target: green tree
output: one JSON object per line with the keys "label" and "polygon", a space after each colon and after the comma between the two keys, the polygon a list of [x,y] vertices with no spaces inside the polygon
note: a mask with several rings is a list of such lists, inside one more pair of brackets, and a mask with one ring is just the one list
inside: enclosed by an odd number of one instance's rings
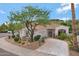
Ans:
{"label": "green tree", "polygon": [[0,27],[0,32],[6,32],[7,31],[7,27],[4,22]]}
{"label": "green tree", "polygon": [[12,33],[13,38],[15,36],[14,33],[17,32],[18,32],[19,36],[20,34],[19,30],[21,30],[23,26],[22,25],[21,23],[14,23],[10,22],[7,26],[9,31],[13,32]]}
{"label": "green tree", "polygon": [[8,27],[8,31],[11,31],[12,33],[12,37],[16,36],[14,35],[15,27],[14,23],[10,22],[7,26]]}
{"label": "green tree", "polygon": [[49,13],[49,11],[37,8],[31,7],[33,6],[27,6],[29,7],[25,7],[22,11],[18,12],[11,12],[12,16],[12,17],[11,21],[15,21],[20,22],[27,28],[29,36],[30,36],[31,41],[33,41],[33,39],[34,31],[37,25],[42,24],[44,25],[48,23]]}
{"label": "green tree", "polygon": [[18,32],[18,35],[20,39],[20,31],[23,27],[24,26],[20,23],[16,23],[14,24],[15,26],[15,31]]}

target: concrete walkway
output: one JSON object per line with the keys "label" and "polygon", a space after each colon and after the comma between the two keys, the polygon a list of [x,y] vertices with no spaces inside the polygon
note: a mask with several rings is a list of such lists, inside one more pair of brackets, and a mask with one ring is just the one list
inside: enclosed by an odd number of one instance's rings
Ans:
{"label": "concrete walkway", "polygon": [[5,37],[1,38],[0,39],[0,48],[1,48],[7,51],[20,56],[50,56],[50,54],[48,54],[40,52],[33,50],[32,50],[25,48],[14,45],[10,43],[5,40],[7,38]]}

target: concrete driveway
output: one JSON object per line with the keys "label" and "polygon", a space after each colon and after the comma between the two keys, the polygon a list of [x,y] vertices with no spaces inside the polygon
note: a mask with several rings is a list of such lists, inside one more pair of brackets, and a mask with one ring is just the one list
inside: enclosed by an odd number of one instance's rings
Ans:
{"label": "concrete driveway", "polygon": [[0,39],[1,37],[5,37],[11,34],[8,33],[0,33]]}
{"label": "concrete driveway", "polygon": [[[56,55],[56,56],[66,56],[69,55],[69,50],[68,50],[68,46],[66,42],[57,39],[54,39],[52,38],[52,39],[50,39],[49,38],[47,39],[45,44],[37,49],[35,50],[30,50],[31,49],[23,48],[23,47],[19,47],[19,46],[14,45],[6,41],[6,37],[3,37],[8,35],[7,33],[6,34],[4,33],[3,34],[0,34],[1,36],[0,37],[2,37],[2,38],[0,38],[0,48],[2,48],[1,51],[3,52],[0,54],[7,56],[7,55],[12,55],[13,56],[13,55],[19,55],[19,56],[55,56]],[[13,54],[10,54],[13,53]],[[5,49],[3,50],[3,49]],[[9,51],[7,52],[7,51]],[[12,52],[10,53],[10,52]],[[6,50],[6,51],[5,50]],[[3,54],[2,54],[3,53]]]}
{"label": "concrete driveway", "polygon": [[[18,56],[16,54],[13,54],[14,53],[9,52],[1,48],[0,48],[0,56]],[[8,33],[0,33],[0,38],[3,37],[10,35]],[[0,39],[1,40],[1,39]]]}
{"label": "concrete driveway", "polygon": [[68,56],[69,55],[69,51],[68,44],[64,41],[57,39],[49,38],[45,41],[47,42],[42,46],[37,49],[37,51],[49,54],[59,56]]}
{"label": "concrete driveway", "polygon": [[0,48],[0,56],[17,56],[17,55],[10,52],[3,50],[5,49]]}

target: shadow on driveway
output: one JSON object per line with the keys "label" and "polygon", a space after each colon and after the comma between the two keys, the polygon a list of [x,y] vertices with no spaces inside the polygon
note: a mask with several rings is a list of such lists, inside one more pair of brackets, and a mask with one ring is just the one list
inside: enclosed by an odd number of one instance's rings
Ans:
{"label": "shadow on driveway", "polygon": [[0,48],[0,56],[18,56],[14,54],[6,51]]}

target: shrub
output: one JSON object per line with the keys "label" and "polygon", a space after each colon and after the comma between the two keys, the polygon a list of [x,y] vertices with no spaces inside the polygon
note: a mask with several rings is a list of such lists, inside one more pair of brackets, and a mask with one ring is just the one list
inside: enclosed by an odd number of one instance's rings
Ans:
{"label": "shrub", "polygon": [[16,37],[20,37],[18,33],[16,36]]}
{"label": "shrub", "polygon": [[20,41],[19,40],[19,37],[15,37],[14,40],[16,42]]}
{"label": "shrub", "polygon": [[12,38],[15,38],[15,35],[12,35]]}
{"label": "shrub", "polygon": [[41,37],[41,35],[37,35],[34,37],[34,41],[38,41]]}
{"label": "shrub", "polygon": [[60,33],[60,36],[59,34],[58,39],[64,40],[67,39],[67,34],[65,33]]}
{"label": "shrub", "polygon": [[79,47],[75,48],[70,48],[73,50],[77,52],[79,52]]}
{"label": "shrub", "polygon": [[70,48],[74,47],[73,46],[73,41],[72,36],[68,36],[66,40],[67,41]]}
{"label": "shrub", "polygon": [[43,42],[45,42],[45,38],[47,37],[42,37],[41,40]]}
{"label": "shrub", "polygon": [[20,37],[18,33],[15,37],[14,35],[14,41],[16,41],[16,42],[20,40]]}

